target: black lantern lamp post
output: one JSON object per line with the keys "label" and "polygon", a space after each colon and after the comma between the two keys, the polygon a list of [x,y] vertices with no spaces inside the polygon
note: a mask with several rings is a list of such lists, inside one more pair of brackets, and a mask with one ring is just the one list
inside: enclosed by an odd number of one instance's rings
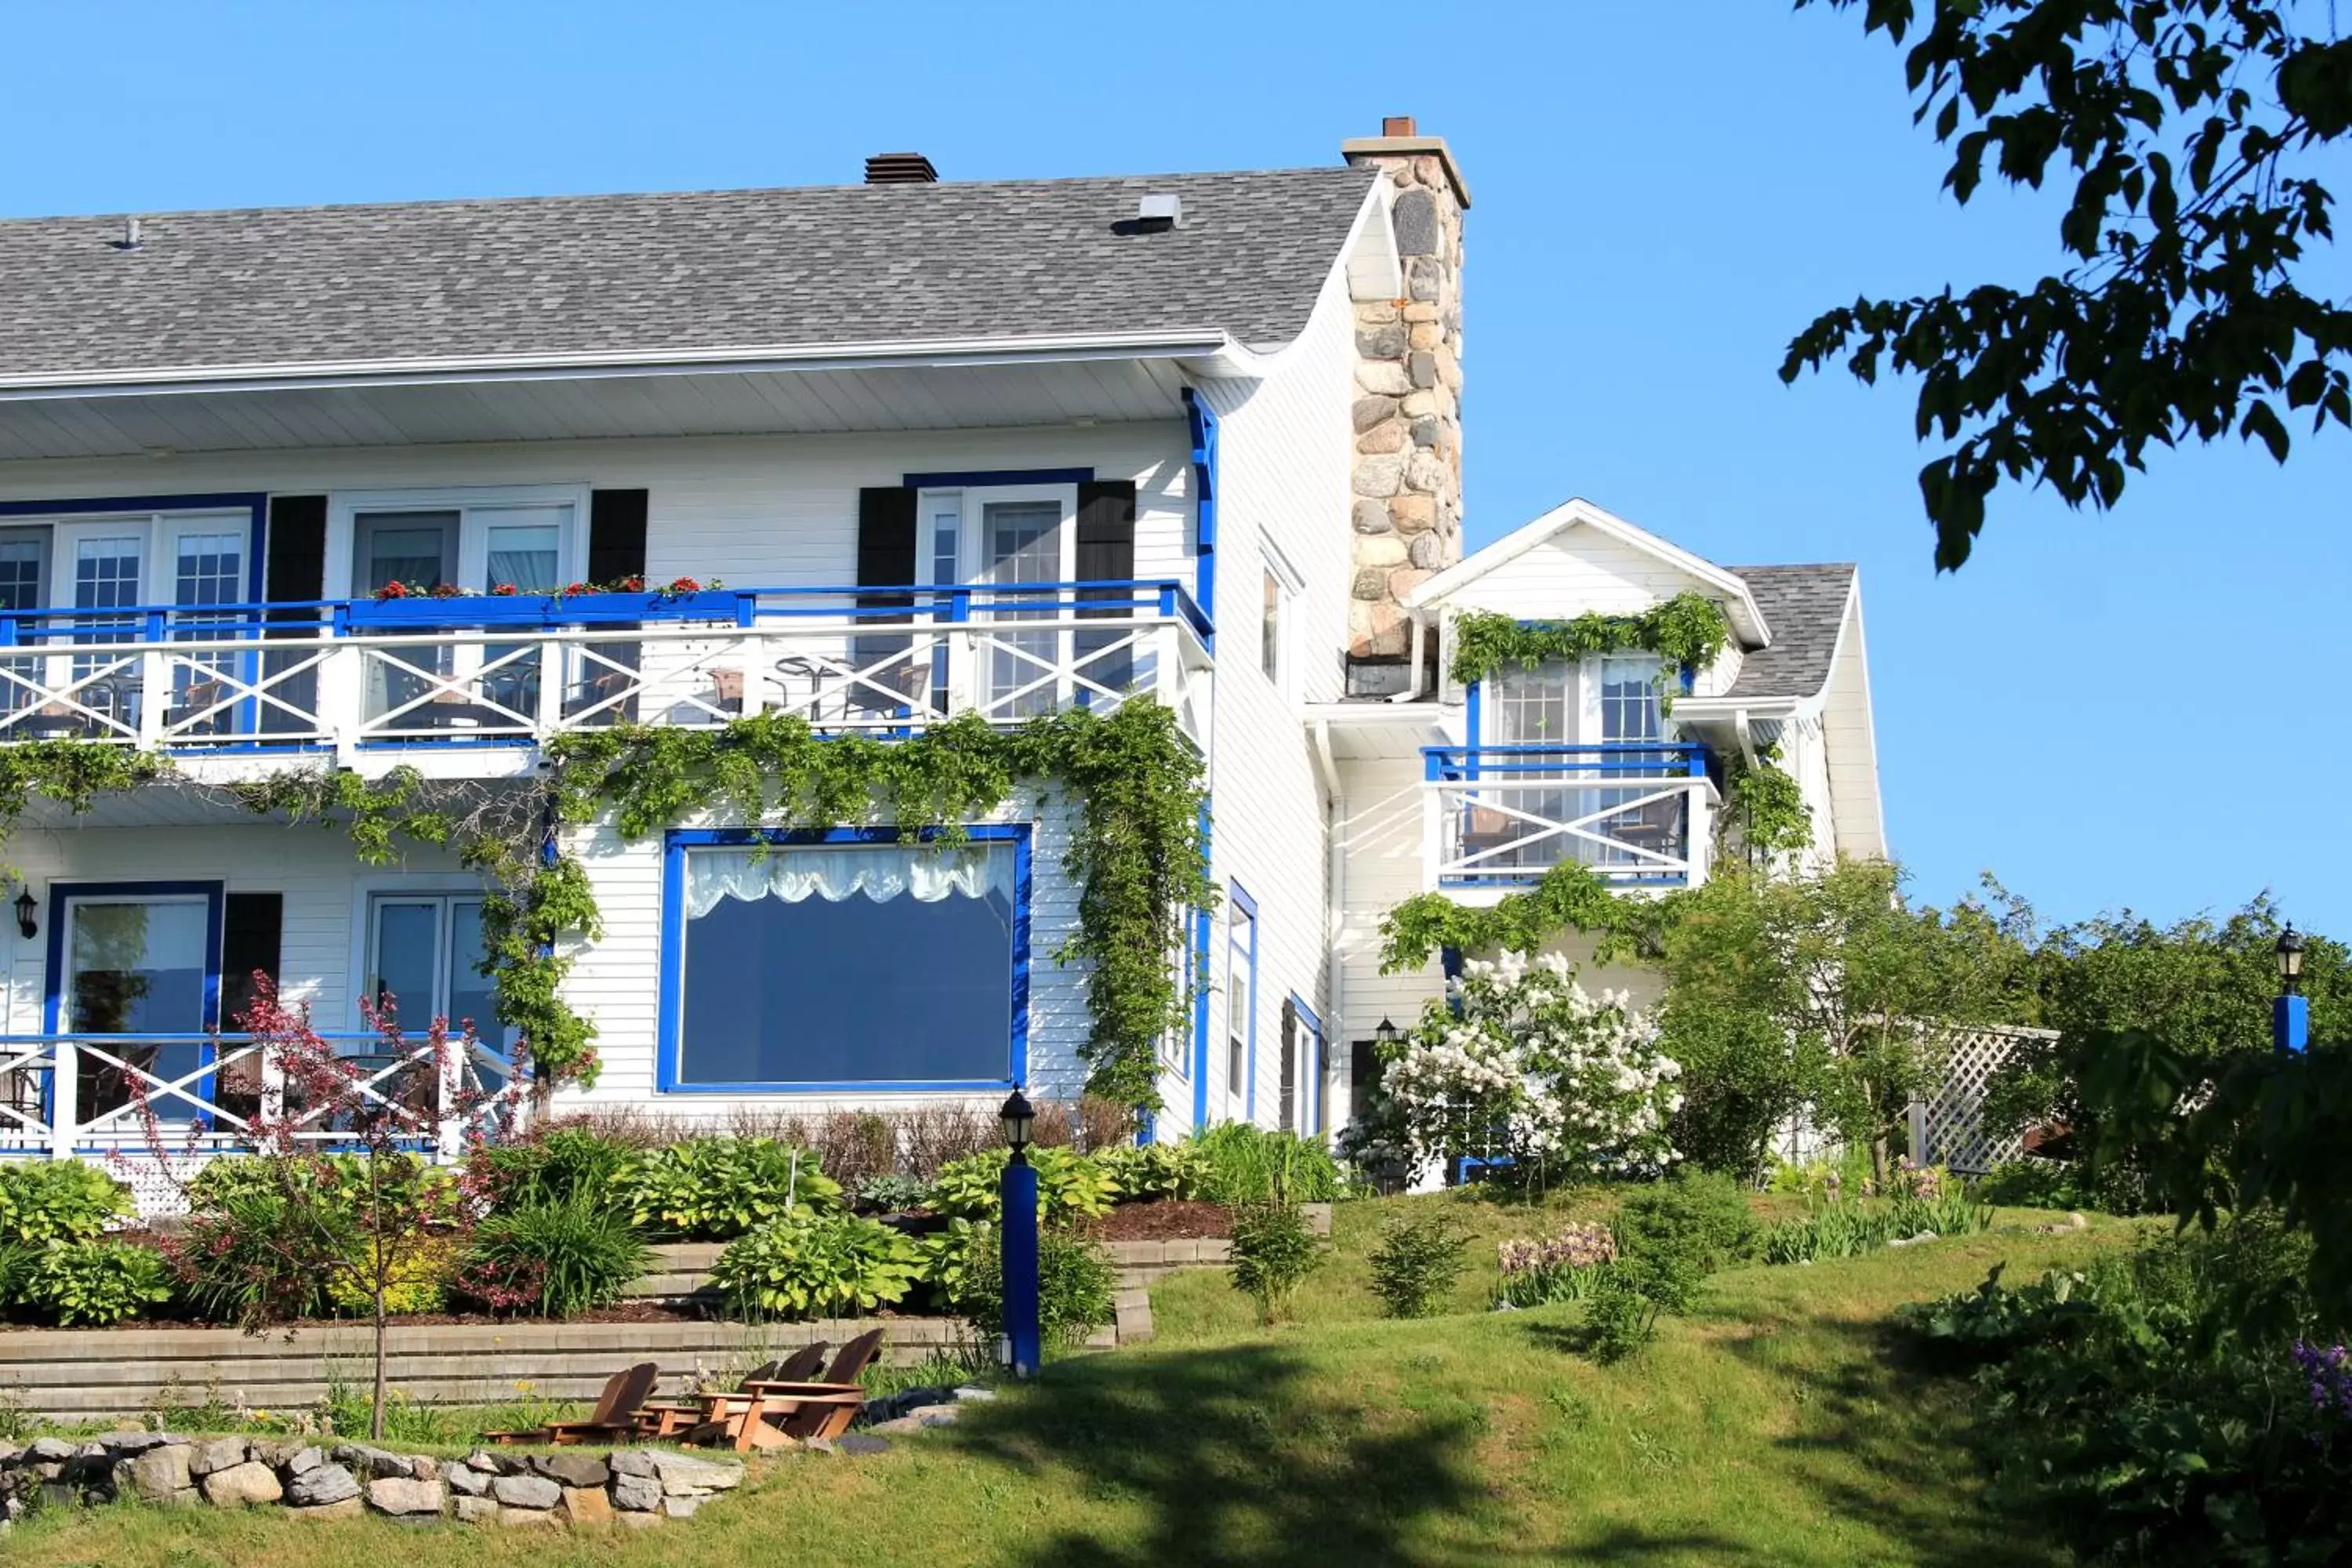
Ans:
{"label": "black lantern lamp post", "polygon": [[2305,938],[2289,923],[2273,945],[2281,989],[2273,1003],[2273,1046],[2279,1052],[2300,1053],[2306,1049],[2309,1037],[2308,1001],[2300,992],[2305,950]]}
{"label": "black lantern lamp post", "polygon": [[999,1113],[1009,1153],[1001,1182],[1001,1256],[1005,1357],[1016,1376],[1034,1376],[1042,1363],[1037,1173],[1025,1156],[1034,1128],[1034,1109],[1016,1084]]}

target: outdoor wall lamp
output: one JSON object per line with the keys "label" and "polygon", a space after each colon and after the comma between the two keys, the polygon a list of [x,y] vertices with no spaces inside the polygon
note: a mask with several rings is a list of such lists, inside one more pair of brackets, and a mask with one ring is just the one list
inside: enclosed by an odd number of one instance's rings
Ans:
{"label": "outdoor wall lamp", "polygon": [[20,885],[20,891],[14,902],[18,929],[23,938],[30,940],[37,934],[37,916],[38,911],[38,905],[28,885]]}

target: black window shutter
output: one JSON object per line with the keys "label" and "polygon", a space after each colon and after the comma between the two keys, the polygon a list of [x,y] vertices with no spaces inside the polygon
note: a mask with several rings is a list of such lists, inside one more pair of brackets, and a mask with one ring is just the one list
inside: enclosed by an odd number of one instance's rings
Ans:
{"label": "black window shutter", "polygon": [[646,574],[646,567],[649,492],[646,489],[597,489],[591,491],[589,543],[585,579],[591,583],[610,584]]}
{"label": "black window shutter", "polygon": [[265,563],[265,597],[275,602],[313,601],[324,597],[326,497],[322,495],[274,496],[269,500]]}
{"label": "black window shutter", "polygon": [[[856,582],[859,586],[905,587],[917,582],[917,493],[908,487],[870,487],[859,490]],[[877,684],[908,691],[929,673],[912,667],[926,660],[902,660],[887,665],[852,689],[850,703],[866,709],[897,708]],[[864,636],[853,639],[853,665],[865,670],[906,650],[911,642],[908,637]],[[903,593],[858,595],[856,604],[861,611],[912,608],[914,595]],[[900,624],[913,619],[911,615],[861,615],[862,625]]]}
{"label": "black window shutter", "polygon": [[[1136,484],[1130,480],[1084,481],[1077,486],[1076,576],[1079,582],[1128,582],[1135,576]],[[1133,681],[1131,648],[1112,650],[1121,633],[1082,633],[1076,641],[1081,700],[1093,695],[1087,686],[1098,686],[1112,693],[1123,692]],[[1129,616],[1129,591],[1119,589],[1081,589],[1076,594],[1078,601],[1110,600],[1121,602],[1103,610],[1077,609],[1080,618],[1101,618]]]}
{"label": "black window shutter", "polygon": [[279,978],[284,897],[279,893],[229,892],[225,896],[221,969],[219,1022],[225,1030],[238,1031],[238,1019],[253,1005],[256,991],[254,976],[257,970],[274,983]]}

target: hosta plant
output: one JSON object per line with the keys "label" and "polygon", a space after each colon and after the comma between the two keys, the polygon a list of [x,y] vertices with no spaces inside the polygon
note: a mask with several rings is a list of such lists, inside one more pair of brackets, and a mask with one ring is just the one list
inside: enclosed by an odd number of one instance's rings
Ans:
{"label": "hosta plant", "polygon": [[914,1243],[901,1233],[875,1221],[853,1215],[799,1213],[763,1226],[729,1244],[713,1267],[710,1282],[741,1316],[798,1318],[859,1315],[903,1300],[921,1273],[924,1259]]}
{"label": "hosta plant", "polygon": [[26,1303],[64,1327],[105,1326],[139,1317],[172,1297],[171,1269],[162,1256],[151,1247],[115,1241],[50,1241],[30,1266]]}
{"label": "hosta plant", "polygon": [[[1038,1175],[1040,1216],[1049,1221],[1107,1214],[1121,1194],[1111,1171],[1097,1158],[1078,1153],[1067,1147],[1031,1147],[1026,1153]],[[1009,1155],[1006,1150],[995,1147],[941,1166],[932,1184],[932,1205],[938,1211],[962,1218],[994,1222],[1001,1213],[1001,1182]]]}
{"label": "hosta plant", "polygon": [[612,1178],[614,1201],[638,1229],[694,1239],[724,1240],[741,1236],[769,1223],[800,1212],[832,1213],[843,1206],[842,1186],[823,1173],[817,1155],[772,1138],[698,1138],[638,1154]]}
{"label": "hosta plant", "polygon": [[129,1190],[98,1168],[76,1160],[16,1162],[0,1167],[0,1239],[38,1246],[54,1240],[79,1241],[98,1236],[110,1219],[131,1213]]}
{"label": "hosta plant", "polygon": [[1114,1181],[1120,1201],[1194,1200],[1204,1197],[1211,1173],[1208,1160],[1199,1144],[1189,1142],[1154,1142],[1147,1144],[1115,1145],[1098,1152],[1095,1158]]}

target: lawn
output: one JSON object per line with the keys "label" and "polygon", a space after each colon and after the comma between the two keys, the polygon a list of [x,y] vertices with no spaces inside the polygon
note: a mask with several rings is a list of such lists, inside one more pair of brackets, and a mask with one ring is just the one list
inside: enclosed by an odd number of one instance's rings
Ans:
{"label": "lawn", "polygon": [[[1331,1258],[1300,1299],[1297,1322],[1265,1331],[1220,1274],[1180,1275],[1154,1293],[1160,1337],[1152,1347],[1072,1360],[949,1427],[867,1459],[792,1457],[691,1523],[604,1537],[406,1531],[372,1521],[310,1526],[276,1517],[117,1508],[19,1526],[4,1554],[25,1568],[358,1568],[540,1564],[644,1565],[802,1561],[886,1564],[1365,1563],[1928,1564],[1979,1568],[2063,1562],[2030,1524],[1989,1511],[1965,1446],[1966,1389],[1910,1370],[1885,1323],[1895,1304],[1973,1285],[1996,1260],[2022,1274],[2128,1238],[2121,1224],[2062,1237],[2032,1232],[2053,1216],[2015,1210],[1994,1233],[1807,1267],[1744,1268],[1716,1276],[1699,1309],[1629,1363],[1601,1368],[1571,1352],[1576,1309],[1487,1313],[1493,1238],[1539,1228],[1538,1217],[1486,1202],[1439,1196],[1340,1206]],[[1364,1262],[1383,1217],[1400,1205],[1446,1205],[1481,1237],[1454,1315],[1411,1323],[1380,1320]],[[1568,1198],[1552,1214],[1594,1206]]]}

